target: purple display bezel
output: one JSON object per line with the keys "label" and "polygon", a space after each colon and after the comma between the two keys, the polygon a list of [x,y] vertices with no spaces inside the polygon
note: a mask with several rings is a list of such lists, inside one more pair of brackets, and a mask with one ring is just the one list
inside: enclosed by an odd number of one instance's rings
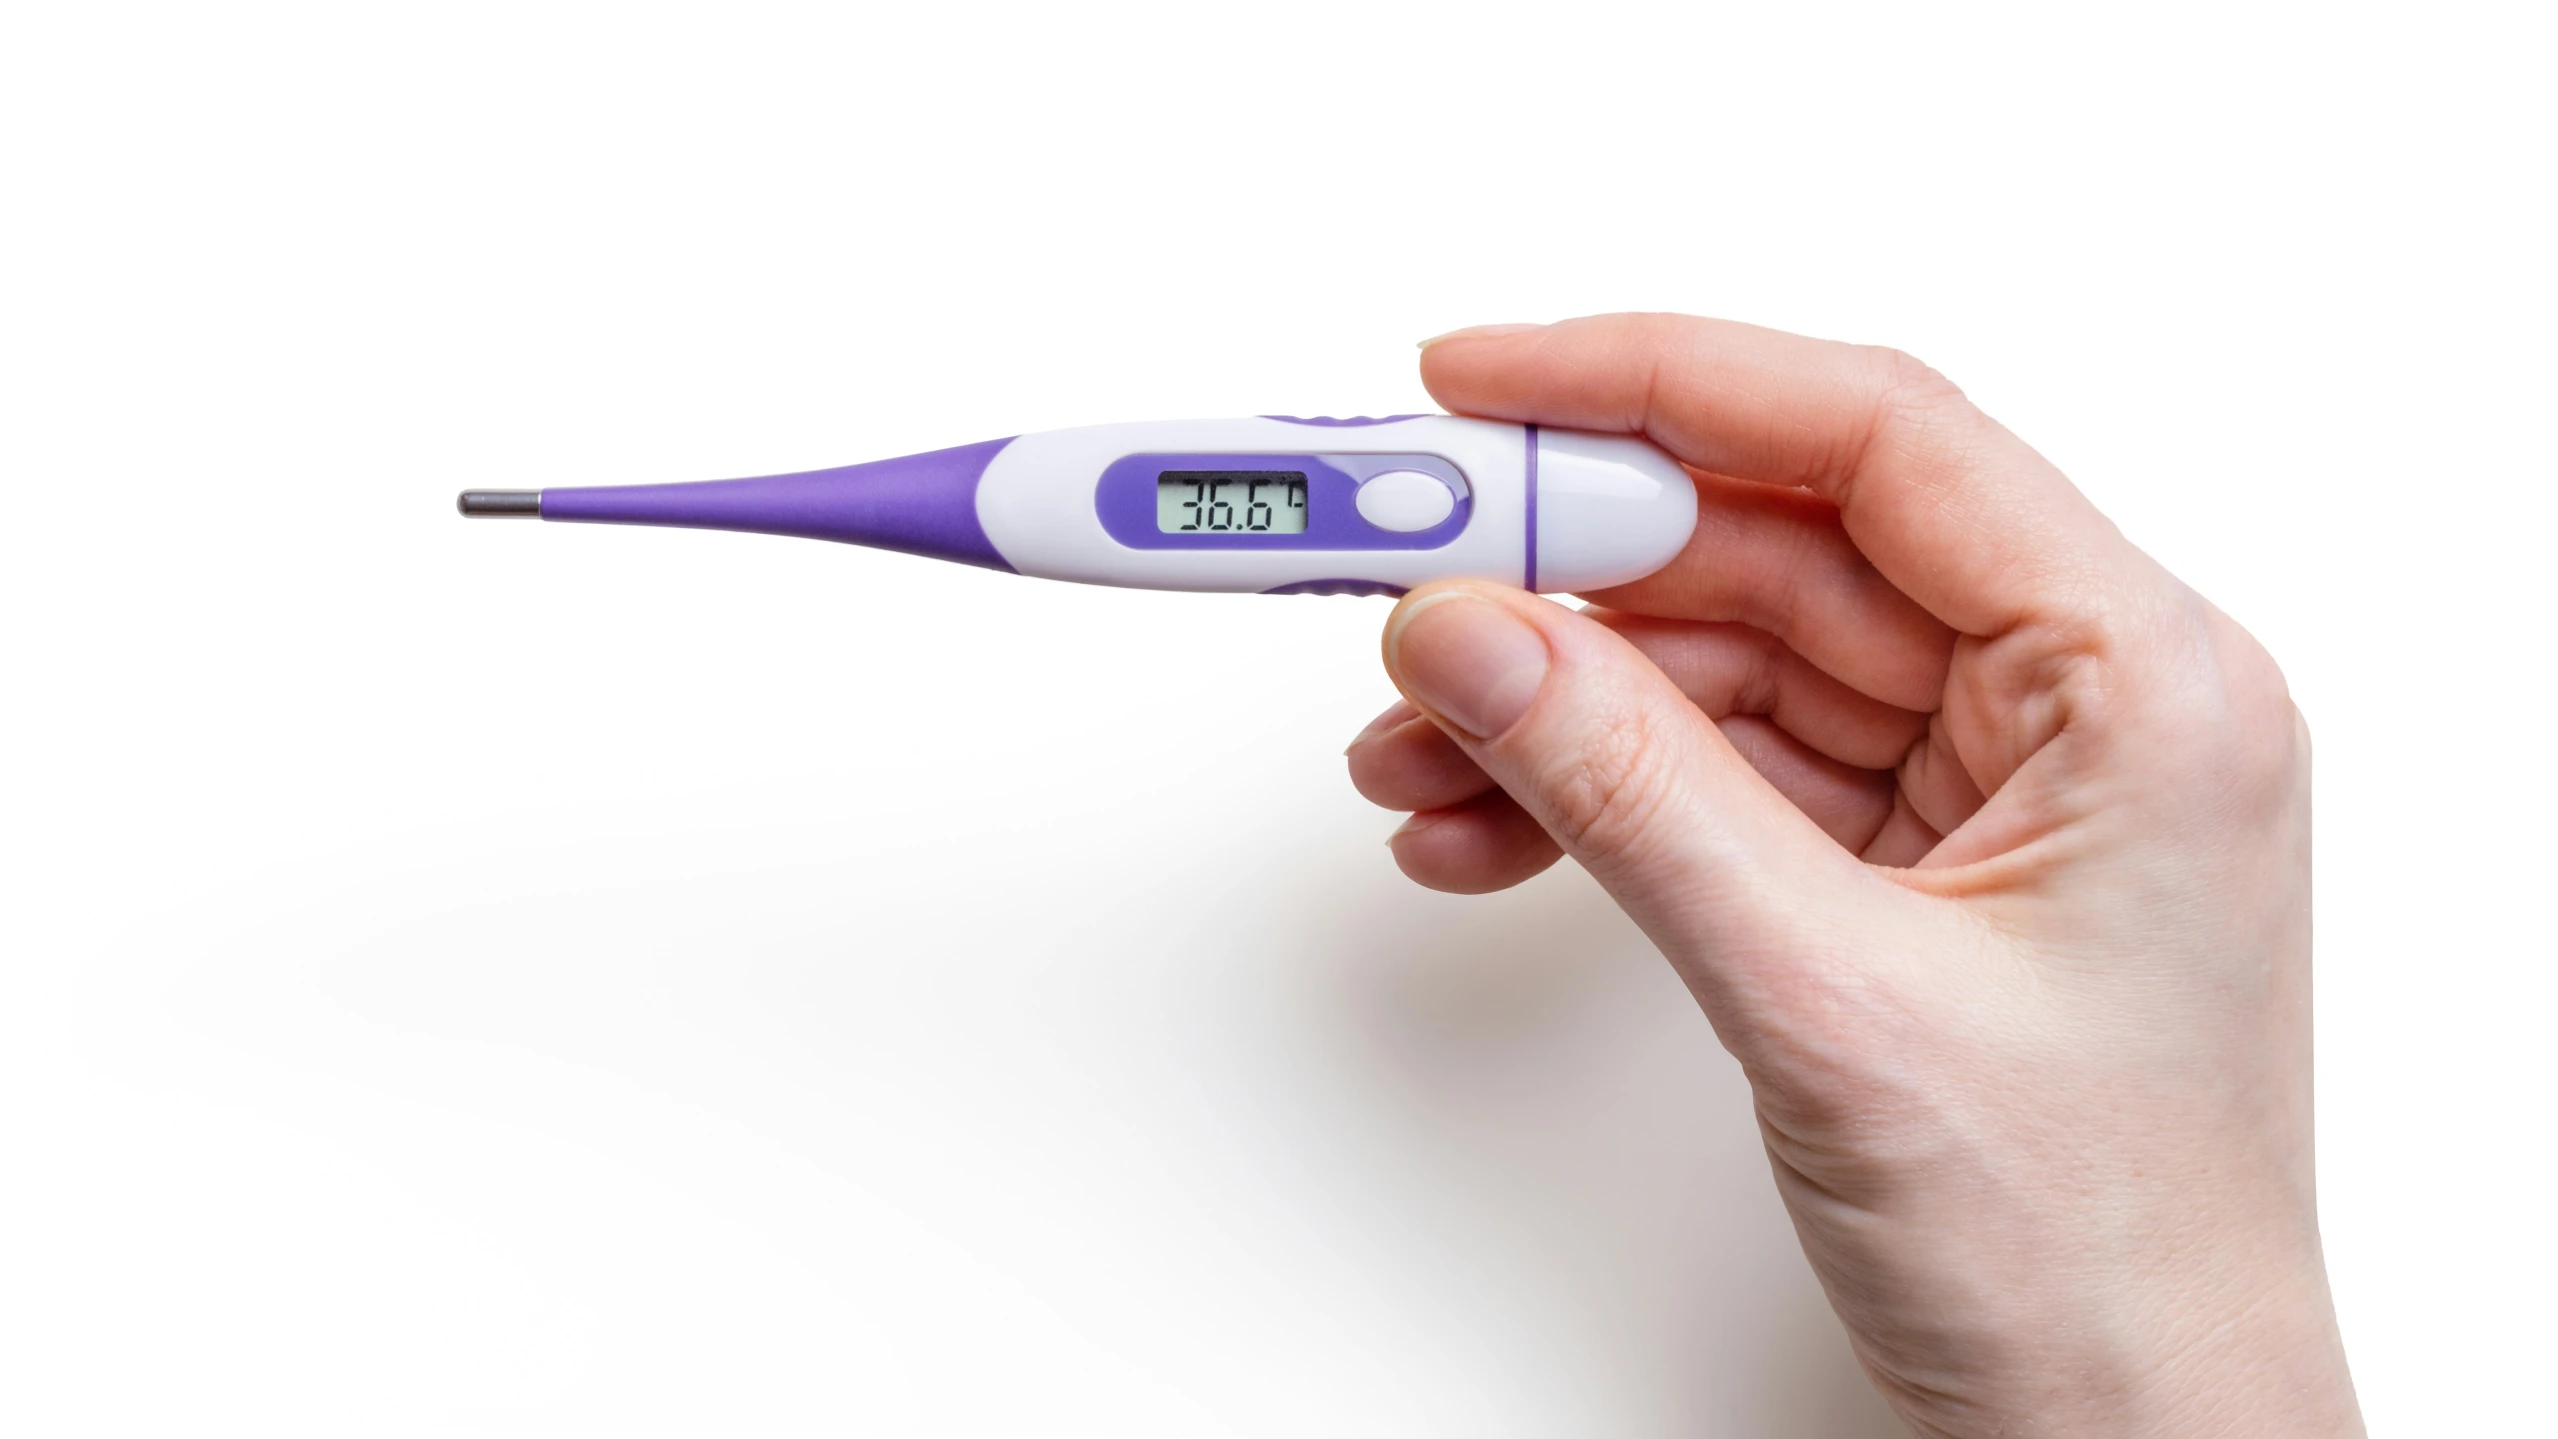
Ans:
{"label": "purple display bezel", "polygon": [[[1450,544],[1463,532],[1473,512],[1470,485],[1451,484],[1459,496],[1449,517],[1427,531],[1394,533],[1371,524],[1357,512],[1356,491],[1364,479],[1338,466],[1339,459],[1354,458],[1371,474],[1413,468],[1446,479],[1463,474],[1443,457],[1432,455],[1362,455],[1351,457],[1261,452],[1257,453],[1144,453],[1121,456],[1105,469],[1095,489],[1095,509],[1106,533],[1125,547],[1147,550],[1431,550]],[[1164,532],[1157,527],[1157,481],[1163,472],[1211,470],[1303,472],[1307,477],[1308,528],[1300,532]]]}

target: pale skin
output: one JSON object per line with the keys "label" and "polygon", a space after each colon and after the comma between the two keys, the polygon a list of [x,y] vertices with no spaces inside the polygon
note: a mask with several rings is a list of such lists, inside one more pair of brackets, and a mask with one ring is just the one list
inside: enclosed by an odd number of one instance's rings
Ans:
{"label": "pale skin", "polygon": [[1365,797],[1413,816],[1390,842],[1401,870],[1430,888],[1475,894],[1519,884],[1569,853],[1605,887],[1674,965],[1747,1075],[1782,1200],[1867,1373],[1914,1431],[1938,1436],[2360,1435],[2321,1257],[2311,1163],[2309,741],[2278,668],[2246,632],[2133,546],[2050,464],[1908,356],[1685,316],[1625,315],[1461,331],[1424,345],[1422,379],[1450,412],[1648,436],[1698,476],[1696,537],[1667,570],[1568,607],[1492,583],[1448,582],[1415,590],[1387,620],[1384,660],[1404,698],[1352,743],[1349,772]]}

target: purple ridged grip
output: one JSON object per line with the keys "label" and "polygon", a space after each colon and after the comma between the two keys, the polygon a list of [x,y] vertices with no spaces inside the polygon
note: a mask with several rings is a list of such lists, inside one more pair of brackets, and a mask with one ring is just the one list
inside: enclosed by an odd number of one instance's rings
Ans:
{"label": "purple ridged grip", "polygon": [[1424,417],[1418,413],[1378,417],[1360,416],[1352,417],[1264,415],[1263,418],[1287,423],[1319,427],[1350,428],[1380,425]]}
{"label": "purple ridged grip", "polygon": [[995,455],[1012,441],[1005,439],[833,469],[761,477],[659,485],[543,489],[540,516],[549,521],[663,526],[738,531],[838,541],[1004,570],[1014,569],[989,541],[976,514],[978,480]]}
{"label": "purple ridged grip", "polygon": [[1378,581],[1355,579],[1316,579],[1279,586],[1260,592],[1269,595],[1299,595],[1375,597],[1379,596],[1399,598],[1407,592],[1405,587]]}

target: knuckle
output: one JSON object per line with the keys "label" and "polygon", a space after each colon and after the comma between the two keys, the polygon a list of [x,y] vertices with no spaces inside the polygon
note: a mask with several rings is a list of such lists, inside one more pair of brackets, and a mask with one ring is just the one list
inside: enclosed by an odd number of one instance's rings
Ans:
{"label": "knuckle", "polygon": [[1739,618],[1754,629],[1772,635],[1792,633],[1802,617],[1806,600],[1822,591],[1839,571],[1860,558],[1832,516],[1829,524],[1804,524],[1794,514],[1752,528],[1749,559],[1734,562],[1748,565],[1767,582],[1748,586],[1738,597]]}
{"label": "knuckle", "polygon": [[1576,745],[1547,766],[1539,782],[1557,841],[1580,857],[1611,855],[1632,848],[1661,806],[1664,772],[1656,728],[1639,710],[1612,712],[1589,727]]}
{"label": "knuckle", "polygon": [[2307,769],[2306,729],[2281,669],[2268,651],[2247,630],[2214,609],[2206,619],[2217,673],[2217,697],[2225,717],[2216,765],[2225,779],[2246,795],[2264,798],[2288,794]]}
{"label": "knuckle", "polygon": [[2139,636],[2137,674],[2116,681],[2143,729],[2186,780],[2230,810],[2255,811],[2288,806],[2306,787],[2309,760],[2306,729],[2278,663],[2249,632],[2198,595],[2179,587],[2179,604],[2162,607]]}
{"label": "knuckle", "polygon": [[1863,373],[1859,378],[1866,395],[1863,430],[1848,437],[1850,448],[1840,473],[1857,474],[1871,457],[1897,451],[1918,460],[1926,473],[1950,475],[1965,473],[1990,443],[1991,424],[1952,380],[1907,352],[1887,347],[1862,347]]}
{"label": "knuckle", "polygon": [[1944,374],[1906,351],[1890,347],[1868,347],[1866,351],[1873,374],[1879,409],[1889,416],[1923,417],[1956,405],[1968,408],[1969,401],[1960,388]]}
{"label": "knuckle", "polygon": [[1746,638],[1745,669],[1733,708],[1735,713],[1775,715],[1784,692],[1791,650],[1770,631],[1762,628],[1746,628],[1742,632]]}

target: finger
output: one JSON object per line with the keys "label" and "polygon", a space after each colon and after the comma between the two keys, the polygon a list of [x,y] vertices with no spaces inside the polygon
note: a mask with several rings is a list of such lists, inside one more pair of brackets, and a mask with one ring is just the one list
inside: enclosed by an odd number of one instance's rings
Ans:
{"label": "finger", "polygon": [[[1735,715],[1719,722],[1732,747],[1783,796],[1851,852],[1864,850],[1892,809],[1895,786],[1891,771],[1858,768],[1817,752],[1770,722],[1753,715]],[[1495,782],[1456,742],[1428,720],[1418,717],[1358,741],[1349,753],[1353,778],[1362,795],[1382,808],[1426,812],[1460,805],[1496,789]]]}
{"label": "finger", "polygon": [[1916,865],[1941,841],[1941,834],[1919,817],[1905,793],[1896,793],[1892,812],[1881,829],[1862,851],[1862,858],[1874,865],[1905,868]]}
{"label": "finger", "polygon": [[[1593,609],[1586,614],[1623,636],[1711,719],[1738,715],[1763,716],[1812,756],[1865,775],[1858,783],[1888,789],[1888,775],[1929,732],[1929,718],[1862,695],[1817,669],[1764,632],[1739,624],[1699,625]],[[1417,812],[1452,805],[1491,788],[1494,783],[1454,741],[1407,702],[1397,703],[1361,732],[1346,752],[1353,785],[1380,807]],[[1828,792],[1817,784],[1798,794],[1801,767],[1759,764],[1760,750],[1738,748],[1789,799],[1831,829],[1822,809]],[[1957,768],[1954,775],[1976,808],[1979,800]],[[1949,794],[1947,812],[1963,800]]]}
{"label": "finger", "polygon": [[1388,670],[1407,697],[1455,737],[1470,756],[1672,953],[1720,952],[1716,938],[1772,937],[1801,923],[1806,886],[1830,903],[1867,879],[1867,872],[1758,774],[1702,713],[1632,646],[1603,626],[1548,601],[1480,581],[1425,586],[1399,603],[1383,639]]}
{"label": "finger", "polygon": [[1423,886],[1448,893],[1479,894],[1511,887],[1549,868],[1561,857],[1562,850],[1540,825],[1506,794],[1493,790],[1458,805],[1415,814],[1389,838],[1388,845],[1402,873]]}
{"label": "finger", "polygon": [[1957,752],[1944,715],[1932,716],[1925,738],[1912,746],[1897,768],[1898,787],[1907,808],[1933,838],[1951,833],[1983,806],[1987,799]]}
{"label": "finger", "polygon": [[1495,788],[1492,779],[1435,724],[1407,704],[1400,707],[1407,718],[1366,731],[1345,751],[1352,783],[1362,796],[1382,808],[1403,811],[1430,811],[1455,805]]}
{"label": "finger", "polygon": [[1594,607],[1584,613],[1623,636],[1711,718],[1742,714],[1764,717],[1813,750],[1847,765],[1873,770],[1891,770],[1927,731],[1928,714],[1891,704],[1844,684],[1766,631],[1739,623],[1701,624],[1666,620]]}
{"label": "finger", "polygon": [[1889,773],[1856,768],[1815,752],[1765,719],[1749,715],[1736,715],[1719,721],[1717,725],[1738,754],[1785,798],[1850,853],[1862,852],[1875,839],[1894,809],[1896,787]]}
{"label": "finger", "polygon": [[[1875,859],[1872,850],[1898,806],[1912,822],[1917,814],[1889,771],[1859,768],[1820,753],[1769,721],[1747,713],[1719,719],[1719,726],[1738,753],[1788,800],[1847,850]],[[1363,794],[1382,807],[1421,812],[1400,836],[1436,822],[1432,812],[1448,813],[1474,800],[1496,792],[1493,781],[1450,737],[1405,703],[1380,718],[1401,720],[1366,732],[1351,748],[1353,773]],[[1432,872],[1452,874],[1452,881],[1427,884],[1454,892],[1479,892],[1517,882],[1523,873],[1494,884],[1484,882],[1470,859]],[[1920,848],[1904,857],[1876,859],[1880,863],[1911,864],[1936,842],[1937,831],[1920,822],[1903,825],[1910,834],[1923,837]],[[1472,831],[1463,829],[1441,836],[1437,844],[1461,846],[1457,852],[1470,857],[1487,846],[1457,837]],[[1904,845],[1885,844],[1885,854],[1899,855]]]}
{"label": "finger", "polygon": [[1856,688],[1904,709],[1926,712],[1938,708],[1953,647],[1953,631],[1886,579],[1847,536],[1836,505],[1805,490],[1699,474],[1697,527],[1682,561],[1643,579],[1590,595],[1611,608],[1679,619],[1740,622],[1775,635],[1810,662]]}
{"label": "finger", "polygon": [[[1692,467],[1740,479],[1807,487],[1840,507],[1846,533],[1892,584],[1956,630],[1988,638],[2028,625],[2097,624],[2089,581],[2154,582],[2155,571],[2052,466],[1976,408],[1940,376],[1895,351],[1814,340],[1730,322],[1666,315],[1609,315],[1502,333],[1459,333],[1428,344],[1421,363],[1425,386],[1453,412],[1592,429],[1643,433]],[[1692,546],[1682,563],[1711,566],[1715,554]]]}
{"label": "finger", "polygon": [[1420,716],[1420,711],[1407,700],[1398,697],[1367,724],[1352,741],[1352,747],[1373,735],[1398,726]]}

